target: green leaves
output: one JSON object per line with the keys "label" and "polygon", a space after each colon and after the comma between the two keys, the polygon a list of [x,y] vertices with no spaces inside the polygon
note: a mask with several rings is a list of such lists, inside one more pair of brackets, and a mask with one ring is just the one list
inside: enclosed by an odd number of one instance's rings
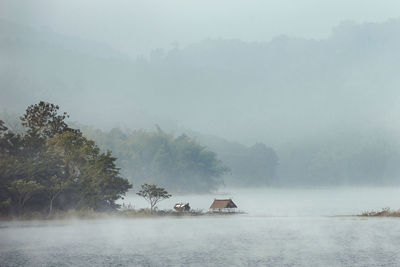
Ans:
{"label": "green leaves", "polygon": [[9,190],[12,194],[11,198],[13,198],[17,201],[19,208],[20,211],[24,209],[25,203],[37,192],[43,189],[43,186],[36,182],[37,181],[30,180],[28,181],[20,179],[19,180],[13,181],[8,188]]}
{"label": "green leaves", "polygon": [[115,162],[116,158],[111,156],[111,152],[107,151],[106,153],[99,153],[88,161],[86,163],[81,170],[81,175],[78,181],[78,185],[81,198],[78,204],[79,207],[98,209],[112,209],[119,206],[114,202],[124,195],[128,189],[132,187],[130,183],[119,175],[119,168],[116,167]]}
{"label": "green leaves", "polygon": [[49,103],[42,101],[41,100],[38,104],[32,105],[28,107],[25,114],[21,117],[22,125],[27,128],[27,133],[30,135],[45,139],[48,139],[59,133],[63,133],[68,131],[78,133],[79,131],[72,129],[68,127],[64,120],[70,116],[65,112],[58,115],[59,107],[60,106]]}
{"label": "green leaves", "polygon": [[142,197],[147,201],[149,202],[151,206],[150,210],[153,211],[155,207],[159,202],[172,196],[172,195],[167,192],[164,188],[160,187],[159,187],[155,184],[145,184],[141,185],[141,190],[136,194]]}
{"label": "green leaves", "polygon": [[10,191],[11,191],[14,193],[22,196],[32,194],[42,189],[44,187],[35,181],[29,180],[31,181],[27,181],[20,179],[19,180],[13,181],[9,187]]}
{"label": "green leaves", "polygon": [[65,113],[59,114],[57,105],[44,102],[38,104],[29,106],[25,115],[21,117],[22,124],[26,130],[23,134],[14,133],[5,126],[4,122],[0,120],[0,204],[0,209],[4,212],[20,211],[29,206],[30,210],[49,211],[50,215],[54,208],[64,209],[68,208],[113,209],[119,207],[115,203],[131,186],[128,181],[120,176],[119,169],[115,164],[116,158],[111,156],[111,152],[101,153],[95,142],[84,137],[79,130],[72,129],[63,120],[69,116]]}
{"label": "green leaves", "polygon": [[86,133],[96,139],[103,148],[110,149],[117,155],[119,164],[122,168],[122,172],[136,184],[147,183],[149,184],[156,183],[162,186],[166,186],[174,192],[205,192],[213,190],[222,183],[221,176],[229,170],[224,166],[215,153],[202,146],[195,140],[184,135],[177,137],[166,133],[158,126],[155,131],[150,131],[138,130],[131,133],[124,133],[118,129],[114,129],[107,133],[86,129]]}

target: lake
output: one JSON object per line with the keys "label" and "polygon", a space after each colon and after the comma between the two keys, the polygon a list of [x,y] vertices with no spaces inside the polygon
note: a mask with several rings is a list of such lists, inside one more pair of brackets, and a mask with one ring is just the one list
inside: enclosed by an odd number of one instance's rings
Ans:
{"label": "lake", "polygon": [[[232,216],[218,216],[116,219],[40,221],[0,222],[0,266],[7,266],[400,266],[400,218],[364,218],[338,215],[349,215],[358,214],[365,210],[378,209],[389,207],[393,209],[400,208],[400,188],[364,188],[279,189],[223,189],[218,194],[175,196],[158,204],[160,208],[169,209],[177,202],[189,202],[192,208],[207,210],[214,198],[231,198],[245,214]],[[147,203],[132,193],[122,201],[138,208],[147,207]]]}

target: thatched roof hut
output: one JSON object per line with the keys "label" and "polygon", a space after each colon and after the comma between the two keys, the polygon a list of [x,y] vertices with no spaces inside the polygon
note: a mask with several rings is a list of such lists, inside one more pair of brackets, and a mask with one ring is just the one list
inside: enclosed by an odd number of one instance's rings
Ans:
{"label": "thatched roof hut", "polygon": [[190,209],[189,203],[176,203],[174,206],[174,210],[180,212],[189,211]]}
{"label": "thatched roof hut", "polygon": [[236,204],[231,200],[233,199],[214,199],[214,201],[210,207],[210,209],[214,211],[217,210],[219,211],[224,210],[228,210],[237,208]]}

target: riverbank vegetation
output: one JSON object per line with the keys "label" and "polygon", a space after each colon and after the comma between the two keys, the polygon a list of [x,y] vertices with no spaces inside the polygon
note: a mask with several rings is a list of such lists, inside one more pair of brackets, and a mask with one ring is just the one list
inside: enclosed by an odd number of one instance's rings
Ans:
{"label": "riverbank vegetation", "polygon": [[[138,194],[150,202],[150,213],[155,212],[155,207],[158,202],[171,196],[164,188],[157,185],[168,185],[168,190],[175,192],[209,192],[224,183],[221,176],[229,171],[216,154],[186,135],[175,137],[171,134],[167,134],[159,127],[154,131],[139,130],[128,136],[114,130],[110,135],[118,135],[118,138],[109,138],[118,152],[119,160],[108,150],[101,149],[95,142],[84,135],[80,129],[70,127],[66,122],[69,114],[60,112],[59,106],[42,101],[37,104],[29,106],[19,121],[0,120],[0,216],[24,218],[48,218],[70,216],[72,213],[79,217],[91,216],[99,212],[121,212],[116,201],[124,196],[132,186],[132,180],[136,185],[144,183]],[[130,210],[128,214],[146,215],[145,211]],[[119,163],[123,166],[124,174],[120,173]],[[128,173],[129,180],[124,177]]]}
{"label": "riverbank vegetation", "polygon": [[110,151],[102,152],[94,141],[88,139],[77,129],[70,128],[64,120],[68,117],[68,113],[60,113],[58,105],[41,102],[27,108],[26,113],[19,118],[23,131],[18,132],[9,128],[4,122],[0,120],[0,214],[5,215],[20,216],[24,214],[47,214],[51,216],[56,209],[61,211],[74,210],[89,210],[98,211],[115,210],[119,206],[115,201],[123,196],[132,186],[128,180],[120,176],[120,169],[115,165],[116,158],[112,156]]}
{"label": "riverbank vegetation", "polygon": [[384,208],[379,211],[372,210],[370,211],[365,211],[359,216],[368,217],[400,217],[400,210],[392,210],[389,208]]}
{"label": "riverbank vegetation", "polygon": [[55,211],[50,215],[46,215],[45,213],[37,212],[30,212],[28,211],[19,215],[4,215],[0,216],[0,221],[12,221],[16,220],[20,221],[29,220],[48,221],[58,220],[103,219],[125,219],[148,218],[178,217],[210,216],[228,216],[245,214],[246,213],[241,211],[231,212],[214,212],[199,210],[191,210],[187,212],[179,212],[172,210],[162,210],[138,209],[131,208],[127,209],[114,210],[102,211],[96,211],[92,209],[81,209],[59,210]]}
{"label": "riverbank vegetation", "polygon": [[144,198],[150,205],[150,211],[153,212],[157,204],[163,200],[170,198],[172,195],[167,192],[164,188],[159,187],[155,184],[145,184],[141,185],[141,190],[136,194]]}

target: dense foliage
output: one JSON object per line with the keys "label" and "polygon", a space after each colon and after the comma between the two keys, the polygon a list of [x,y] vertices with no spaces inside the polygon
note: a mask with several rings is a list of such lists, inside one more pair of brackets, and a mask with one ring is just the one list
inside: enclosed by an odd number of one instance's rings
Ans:
{"label": "dense foliage", "polygon": [[20,214],[27,211],[47,212],[50,214],[56,209],[64,210],[69,209],[91,209],[98,210],[113,209],[119,206],[114,202],[123,195],[131,186],[129,182],[120,176],[119,169],[115,164],[116,158],[112,157],[110,152],[101,152],[94,142],[88,139],[78,130],[70,128],[64,120],[69,116],[65,113],[59,114],[59,106],[44,102],[27,107],[26,113],[20,118],[24,131],[20,133],[10,130],[4,122],[0,120],[0,212],[4,214]]}
{"label": "dense foliage", "polygon": [[108,132],[96,131],[89,128],[85,128],[85,133],[95,140],[100,146],[113,151],[118,158],[118,162],[121,167],[124,174],[135,184],[143,184],[141,183],[156,184],[166,187],[173,192],[207,192],[215,189],[223,183],[222,175],[228,172],[228,168],[224,166],[215,153],[200,144],[195,140],[185,135],[175,137],[171,134],[164,133],[158,126],[156,131],[137,130],[129,133],[123,132],[119,129],[115,128]]}

